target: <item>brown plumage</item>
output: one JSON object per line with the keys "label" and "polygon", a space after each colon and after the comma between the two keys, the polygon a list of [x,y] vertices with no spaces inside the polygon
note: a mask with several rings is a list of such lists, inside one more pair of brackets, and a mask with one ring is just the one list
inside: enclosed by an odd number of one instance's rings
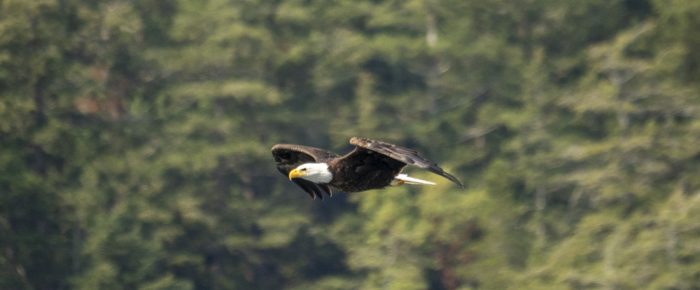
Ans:
{"label": "brown plumage", "polygon": [[[277,144],[272,147],[272,154],[277,164],[277,169],[305,191],[313,198],[323,198],[323,193],[330,196],[334,192],[356,192],[386,187],[392,183],[406,165],[413,165],[425,169],[442,176],[462,187],[462,183],[455,177],[446,172],[435,163],[419,155],[417,151],[381,141],[364,138],[354,137],[350,139],[350,144],[355,145],[354,150],[343,156],[321,149],[307,146],[288,144]],[[317,183],[301,178],[292,178],[289,173],[301,165],[309,163],[325,163],[333,177],[328,183]]]}

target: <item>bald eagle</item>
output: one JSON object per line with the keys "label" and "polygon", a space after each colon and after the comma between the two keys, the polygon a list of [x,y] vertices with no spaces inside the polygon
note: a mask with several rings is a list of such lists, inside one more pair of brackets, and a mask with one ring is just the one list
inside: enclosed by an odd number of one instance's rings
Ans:
{"label": "bald eagle", "polygon": [[343,156],[318,148],[291,144],[278,144],[273,146],[271,150],[279,171],[300,187],[313,198],[323,198],[323,193],[330,196],[335,192],[357,192],[383,188],[390,185],[415,184],[432,185],[436,183],[411,177],[400,172],[406,165],[414,165],[442,176],[462,187],[464,186],[457,178],[446,172],[435,163],[419,155],[417,151],[380,141],[357,137],[350,138],[350,144],[355,145],[354,150]]}

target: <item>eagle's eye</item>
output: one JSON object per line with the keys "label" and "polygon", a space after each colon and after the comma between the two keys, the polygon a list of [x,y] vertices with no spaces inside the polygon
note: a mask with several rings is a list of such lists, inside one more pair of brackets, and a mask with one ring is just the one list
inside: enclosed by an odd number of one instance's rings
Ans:
{"label": "eagle's eye", "polygon": [[306,171],[307,169],[306,168],[302,168],[301,171]]}

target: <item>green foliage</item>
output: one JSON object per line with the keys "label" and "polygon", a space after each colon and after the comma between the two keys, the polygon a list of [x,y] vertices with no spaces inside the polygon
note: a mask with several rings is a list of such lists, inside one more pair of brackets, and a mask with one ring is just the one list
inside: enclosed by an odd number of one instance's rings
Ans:
{"label": "green foliage", "polygon": [[[0,289],[695,289],[700,288],[699,172],[700,40],[700,5],[694,0],[603,1],[475,1],[471,0],[351,1],[168,1],[0,0]],[[324,202],[312,201],[275,171],[268,148],[275,143],[300,143],[342,151],[351,135],[377,138],[416,148],[461,178],[468,188],[461,190],[443,181],[435,187],[403,187],[353,194],[339,194]],[[428,179],[440,179],[416,170],[410,173]]]}

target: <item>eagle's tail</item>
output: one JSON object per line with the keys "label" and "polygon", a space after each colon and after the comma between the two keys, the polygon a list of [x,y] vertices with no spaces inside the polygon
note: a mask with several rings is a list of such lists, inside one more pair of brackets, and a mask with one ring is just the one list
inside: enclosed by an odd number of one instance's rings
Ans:
{"label": "eagle's tail", "polygon": [[416,178],[410,177],[406,174],[398,174],[398,175],[394,177],[394,179],[391,184],[392,186],[396,186],[404,184],[408,184],[427,185],[435,185],[435,183],[433,182],[428,181]]}

